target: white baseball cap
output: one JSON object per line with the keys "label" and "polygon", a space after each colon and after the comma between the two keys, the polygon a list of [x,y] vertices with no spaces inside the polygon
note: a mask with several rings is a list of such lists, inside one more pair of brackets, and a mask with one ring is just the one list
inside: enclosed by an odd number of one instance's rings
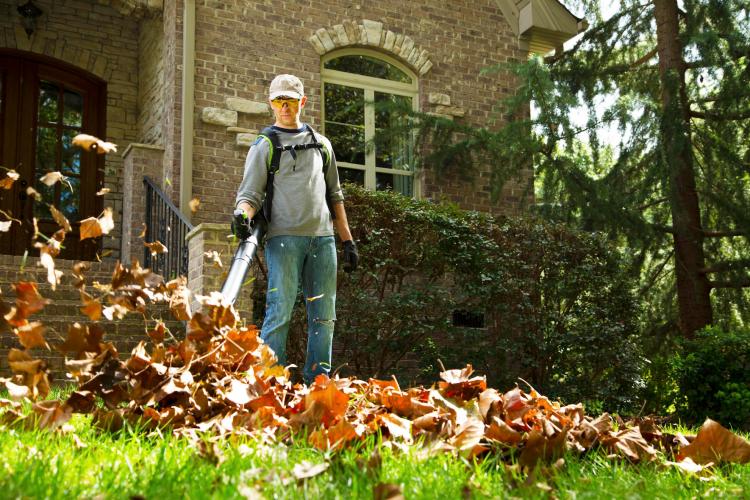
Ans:
{"label": "white baseball cap", "polygon": [[296,99],[301,99],[304,94],[304,89],[302,81],[296,76],[289,74],[280,74],[274,78],[269,87],[269,98],[272,100],[280,96],[290,97]]}

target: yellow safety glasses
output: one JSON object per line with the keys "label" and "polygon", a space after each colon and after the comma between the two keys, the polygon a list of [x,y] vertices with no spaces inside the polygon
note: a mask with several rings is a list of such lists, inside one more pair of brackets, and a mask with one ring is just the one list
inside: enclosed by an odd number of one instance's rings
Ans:
{"label": "yellow safety glasses", "polygon": [[277,109],[282,109],[285,103],[291,110],[295,111],[299,108],[300,100],[288,97],[278,97],[271,101],[272,106]]}

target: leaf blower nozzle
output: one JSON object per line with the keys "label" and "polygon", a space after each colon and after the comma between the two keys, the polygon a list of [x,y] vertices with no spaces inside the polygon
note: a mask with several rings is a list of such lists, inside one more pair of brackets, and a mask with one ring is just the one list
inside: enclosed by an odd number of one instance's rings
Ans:
{"label": "leaf blower nozzle", "polygon": [[248,218],[244,210],[238,209],[233,212],[232,227],[232,233],[241,241],[233,257],[231,265],[222,288],[221,293],[226,301],[232,304],[237,300],[247,273],[255,257],[259,244],[266,232],[266,222],[261,212],[252,219]]}

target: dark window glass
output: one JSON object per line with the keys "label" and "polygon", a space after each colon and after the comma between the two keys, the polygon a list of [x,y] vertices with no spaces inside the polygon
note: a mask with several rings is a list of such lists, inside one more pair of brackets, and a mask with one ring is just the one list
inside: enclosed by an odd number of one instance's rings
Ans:
{"label": "dark window glass", "polygon": [[408,132],[403,126],[403,111],[411,109],[411,97],[375,92],[376,156],[376,167],[406,170],[412,170],[411,143]]}
{"label": "dark window glass", "polygon": [[363,55],[350,55],[340,57],[327,61],[324,65],[325,68],[330,69],[367,76],[406,83],[412,83],[412,79],[405,73],[391,64],[376,58]]}
{"label": "dark window glass", "polygon": [[326,83],[324,91],[325,95],[325,117],[327,122],[364,126],[364,90],[357,88],[334,84]]}
{"label": "dark window glass", "polygon": [[413,177],[410,175],[403,175],[378,172],[376,174],[376,190],[390,190],[409,196],[413,196]]}
{"label": "dark window glass", "polygon": [[80,179],[77,177],[67,177],[66,182],[60,183],[60,209],[70,222],[74,222],[79,220]]}
{"label": "dark window glass", "polygon": [[73,146],[72,143],[72,139],[80,132],[76,130],[64,130],[62,137],[62,173],[66,175],[80,175],[81,157],[81,149]]}
{"label": "dark window glass", "polygon": [[48,172],[57,170],[57,129],[43,126],[38,126],[37,131],[36,172],[41,176]]}
{"label": "dark window glass", "polygon": [[39,122],[56,123],[58,122],[59,109],[59,98],[60,90],[58,86],[52,82],[42,81],[40,83],[39,108]]}
{"label": "dark window glass", "polygon": [[365,161],[365,136],[364,127],[349,126],[330,123],[326,123],[326,135],[332,143],[336,157],[338,161],[346,162],[364,165]]}
{"label": "dark window glass", "polygon": [[74,127],[81,127],[82,123],[83,107],[83,97],[81,94],[68,90],[64,90],[63,113],[63,121],[64,125]]}
{"label": "dark window glass", "polygon": [[346,182],[354,183],[359,185],[364,186],[365,171],[361,170],[339,167],[338,170],[339,174],[339,178],[341,183]]}

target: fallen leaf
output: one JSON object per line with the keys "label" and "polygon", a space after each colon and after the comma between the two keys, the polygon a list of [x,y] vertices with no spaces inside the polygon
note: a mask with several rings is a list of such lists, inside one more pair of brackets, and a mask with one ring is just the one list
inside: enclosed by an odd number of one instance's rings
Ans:
{"label": "fallen leaf", "polygon": [[746,463],[750,462],[750,442],[728,430],[712,419],[706,419],[694,440],[689,445],[681,447],[678,454],[678,459],[691,458],[696,464],[702,464],[724,462]]}
{"label": "fallen leaf", "polygon": [[196,213],[200,207],[200,203],[201,203],[199,198],[195,197],[190,200],[189,205],[190,209],[192,213]]}
{"label": "fallen leaf", "polygon": [[73,412],[71,408],[58,400],[51,400],[49,401],[42,401],[35,404],[32,408],[33,412],[37,414],[38,418],[38,424],[40,428],[53,430],[61,426],[70,420]]}
{"label": "fallen leaf", "polygon": [[26,190],[27,195],[32,197],[35,200],[41,202],[43,199],[42,195],[32,187],[28,186]]}
{"label": "fallen leaf", "polygon": [[78,134],[73,139],[72,144],[81,148],[87,151],[95,151],[99,154],[104,154],[117,151],[117,146],[112,143],[103,141],[94,136],[86,134]]}
{"label": "fallen leaf", "polygon": [[373,491],[373,500],[404,500],[404,496],[402,491],[399,485],[391,483],[379,483],[374,486]]}
{"label": "fallen leaf", "polygon": [[48,186],[53,186],[54,184],[63,180],[66,178],[62,173],[58,171],[49,172],[42,176],[39,180]]}
{"label": "fallen leaf", "polygon": [[329,464],[325,462],[317,464],[314,464],[307,461],[304,461],[297,464],[293,467],[292,473],[296,479],[301,480],[311,478],[323,473],[329,468]]}
{"label": "fallen leaf", "polygon": [[27,349],[31,349],[39,347],[44,347],[49,349],[49,345],[47,343],[43,334],[46,329],[41,322],[32,322],[25,325],[20,326],[16,329],[16,333],[22,346]]}
{"label": "fallen leaf", "polygon": [[99,237],[110,232],[114,227],[114,223],[112,217],[112,208],[106,207],[103,214],[100,218],[90,217],[80,222],[80,240]]}
{"label": "fallen leaf", "polygon": [[30,390],[27,386],[23,385],[19,385],[12,382],[7,379],[4,383],[9,395],[12,400],[17,401],[24,399],[30,395]]}
{"label": "fallen leaf", "polygon": [[84,305],[80,307],[80,311],[87,316],[88,316],[91,321],[98,321],[101,319],[103,310],[102,305],[99,301],[95,299],[91,296],[81,289],[80,292],[80,296],[82,304]]}
{"label": "fallen leaf", "polygon": [[410,443],[412,442],[412,422],[409,420],[398,416],[394,414],[385,413],[385,414],[380,415],[380,420],[384,425],[392,438],[398,438]]}
{"label": "fallen leaf", "polygon": [[218,251],[213,250],[211,251],[204,252],[204,258],[212,262],[213,267],[220,269],[224,268]]}
{"label": "fallen leaf", "polygon": [[158,254],[167,253],[168,251],[167,247],[157,240],[153,242],[144,242],[145,247],[149,248],[150,252],[152,256],[156,256]]}
{"label": "fallen leaf", "polygon": [[684,459],[676,462],[670,461],[665,461],[664,463],[665,465],[674,467],[680,470],[689,474],[699,474],[712,466],[714,462],[709,462],[704,465],[695,463],[690,457],[685,457]]}
{"label": "fallen leaf", "polygon": [[68,220],[57,208],[50,204],[48,207],[53,218],[58,225],[66,232],[72,232],[72,228]]}
{"label": "fallen leaf", "polygon": [[55,269],[55,264],[53,256],[47,251],[42,251],[40,254],[40,259],[39,264],[47,270],[47,281],[51,286],[52,290],[56,290],[56,287],[59,282],[61,277],[63,273]]}
{"label": "fallen leaf", "polygon": [[11,169],[6,172],[6,176],[0,179],[0,188],[8,190],[11,189],[13,184],[20,176],[16,171]]}
{"label": "fallen leaf", "polygon": [[485,433],[487,439],[510,445],[515,445],[521,442],[522,438],[522,434],[511,427],[503,420],[494,416],[491,422]]}

